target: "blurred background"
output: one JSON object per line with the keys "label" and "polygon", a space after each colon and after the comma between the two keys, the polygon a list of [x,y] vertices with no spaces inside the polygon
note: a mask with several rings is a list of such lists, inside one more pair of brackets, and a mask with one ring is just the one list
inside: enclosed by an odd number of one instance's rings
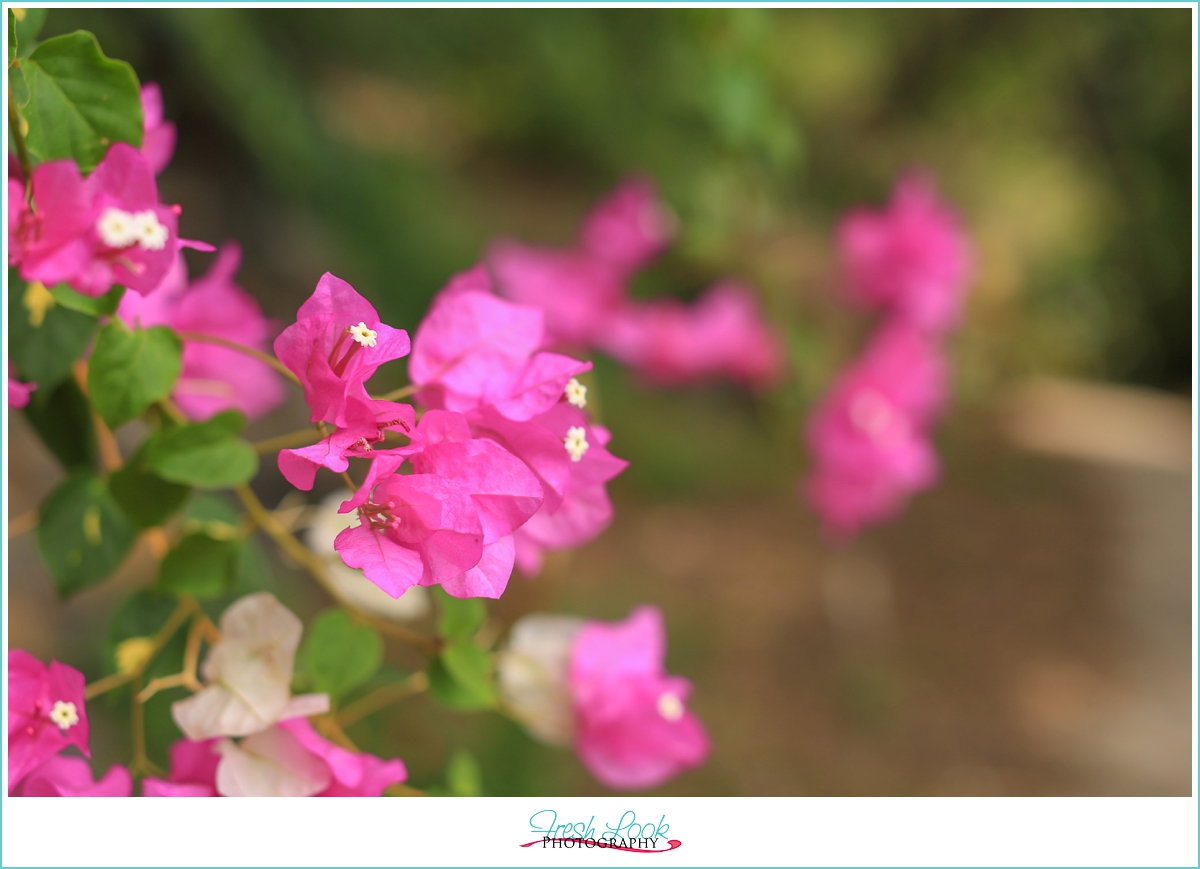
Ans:
{"label": "blurred background", "polygon": [[[707,765],[664,786],[662,793],[708,795],[896,795],[1187,794],[1191,792],[1192,136],[1191,18],[1188,9],[525,9],[51,9],[43,37],[83,28],[163,90],[167,118],[179,126],[176,156],[159,180],[164,201],[182,203],[185,234],[215,242],[236,237],[246,253],[239,279],[283,325],[327,269],[354,284],[392,325],[413,331],[434,292],[501,233],[539,244],[570,244],[585,209],[630,171],[652,175],[681,222],[678,244],[635,281],[634,295],[691,297],[724,274],[748,278],[788,342],[792,373],[783,385],[758,397],[725,386],[657,391],[599,356],[589,395],[630,469],[611,485],[617,520],[596,543],[554,559],[536,580],[515,579],[491,611],[499,628],[531,609],[622,619],[640,601],[663,607],[670,637],[667,668],[696,682],[693,702],[716,745]],[[929,167],[970,228],[980,260],[965,325],[954,338],[955,406],[938,433],[944,480],[898,519],[840,550],[826,544],[795,490],[806,463],[799,432],[807,408],[861,344],[867,320],[834,304],[832,225],[848,206],[885,202],[895,175],[914,164]],[[457,714],[418,697],[351,730],[362,748],[405,758],[417,788],[440,781],[450,755],[464,747],[478,759],[488,795],[603,793],[569,753],[540,746],[501,716]],[[154,560],[143,546],[119,577],[61,604],[27,534],[10,540],[9,643],[99,674],[104,626],[123,597],[153,580]],[[62,474],[19,413],[10,426],[10,517],[34,509]],[[268,552],[271,582],[302,617],[329,604],[312,582]],[[97,766],[128,759],[120,708],[99,706],[92,732]],[[302,427],[308,414],[298,397],[249,432],[263,436]],[[268,505],[281,501],[289,486],[267,466],[255,485]],[[375,384],[404,383],[403,364],[381,370]],[[390,667],[418,665],[390,648]]]}

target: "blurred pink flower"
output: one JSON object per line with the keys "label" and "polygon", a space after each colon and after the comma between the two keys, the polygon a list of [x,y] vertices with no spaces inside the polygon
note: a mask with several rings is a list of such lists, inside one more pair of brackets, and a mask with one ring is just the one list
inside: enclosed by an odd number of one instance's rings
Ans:
{"label": "blurred pink flower", "polygon": [[807,436],[815,467],[803,490],[822,519],[827,532],[838,538],[856,535],[865,525],[877,523],[897,514],[910,494],[930,487],[938,476],[938,460],[928,436],[928,427],[946,399],[946,364],[936,343],[912,326],[886,323],[873,335],[861,357],[844,370],[809,418]]}
{"label": "blurred pink flower", "polygon": [[622,623],[589,622],[574,641],[568,677],[577,723],[576,750],[582,762],[600,782],[614,789],[632,790],[656,787],[674,776],[703,762],[711,748],[704,726],[685,705],[692,686],[688,680],[664,673],[666,637],[661,612],[653,606],[640,606]]}
{"label": "blurred pink flower", "polygon": [[216,796],[216,769],[221,757],[214,749],[219,740],[214,738],[201,741],[194,741],[184,738],[173,743],[169,751],[171,763],[168,781],[151,777],[144,779],[142,783],[142,795],[167,797]]}
{"label": "blurred pink flower", "polygon": [[368,400],[364,384],[383,363],[406,356],[410,349],[409,334],[381,323],[373,306],[344,281],[327,272],[319,281],[313,294],[299,309],[296,322],[286,328],[273,343],[276,355],[301,381],[313,422],[325,421],[344,427],[347,397],[352,395]]}
{"label": "blurred pink flower", "polygon": [[858,207],[843,217],[837,229],[837,246],[848,297],[868,309],[879,310],[927,331],[942,332],[959,323],[973,259],[969,238],[956,214],[937,197],[931,177],[915,171],[898,179],[889,204],[882,212]]}
{"label": "blurred pink flower", "polygon": [[491,245],[486,260],[497,281],[497,292],[507,299],[539,308],[545,315],[545,346],[594,346],[602,321],[626,299],[628,278],[669,246],[674,230],[674,219],[662,205],[654,185],[646,178],[628,178],[593,208],[584,221],[578,246],[570,249],[553,249],[526,245],[502,238]]}
{"label": "blurred pink flower", "polygon": [[489,403],[509,419],[526,420],[549,409],[562,397],[565,386],[572,377],[590,369],[592,364],[554,353],[538,352],[543,340],[543,314],[538,308],[506,302],[486,292],[462,288],[467,276],[486,287],[486,273],[479,267],[452,280],[449,292],[440,293],[416,333],[408,370],[412,381],[423,388],[417,397],[428,407],[464,412]]}
{"label": "blurred pink flower", "polygon": [[752,387],[765,387],[780,377],[785,353],[780,339],[764,320],[754,293],[743,285],[727,281],[709,288],[691,305],[672,299],[626,304],[612,315],[597,342],[600,347],[654,382],[666,385],[679,385],[724,376]]}
{"label": "blurred pink flower", "polygon": [[157,83],[149,82],[141,86],[141,100],[144,116],[144,132],[141,151],[152,171],[156,175],[162,172],[170,162],[174,152],[176,141],[176,128],[173,123],[164,121],[162,94]]}
{"label": "blurred pink flower", "polygon": [[132,777],[124,766],[114,764],[98,782],[94,780],[90,764],[82,758],[57,755],[47,760],[28,774],[18,785],[11,795],[34,797],[127,797],[132,795]]}
{"label": "blurred pink flower", "polygon": [[580,760],[598,781],[613,789],[630,790],[653,788],[684,771],[704,763],[711,744],[702,723],[685,705],[692,686],[688,680],[664,673],[666,639],[661,612],[654,606],[640,606],[623,622],[610,623],[539,614],[526,615],[513,626],[508,644],[497,655],[498,681],[505,709],[539,739],[552,744],[573,743]]}
{"label": "blurred pink flower", "polygon": [[118,283],[145,296],[155,290],[169,271],[181,245],[211,250],[208,244],[178,239],[176,224],[180,208],[160,203],[154,175],[142,154],[130,145],[117,142],[87,179],[82,178],[77,164],[70,159],[45,162],[32,170],[33,210],[26,206],[23,195],[9,196],[10,264],[18,265],[22,279],[53,285],[64,281],[88,296],[101,296]]}
{"label": "blurred pink flower", "polygon": [[18,372],[10,359],[8,375],[8,406],[12,408],[23,408],[27,406],[31,397],[31,393],[39,387],[35,381],[26,383],[15,379]]}
{"label": "blurred pink flower", "polygon": [[8,755],[9,759],[8,782],[9,793],[30,772],[69,745],[74,745],[89,757],[89,726],[84,701],[85,679],[79,671],[54,660],[48,667],[24,650],[13,649],[8,652]]}
{"label": "blurred pink flower", "polygon": [[[167,325],[179,331],[209,334],[266,352],[273,327],[253,297],[232,280],[240,264],[241,248],[235,241],[223,244],[206,275],[188,284],[185,263],[180,255],[156,292],[146,297],[125,293],[116,313],[126,322],[144,326]],[[188,418],[202,421],[221,411],[235,409],[250,419],[261,417],[281,405],[287,396],[280,375],[266,364],[231,349],[204,342],[184,340],[182,370],[171,396]]]}

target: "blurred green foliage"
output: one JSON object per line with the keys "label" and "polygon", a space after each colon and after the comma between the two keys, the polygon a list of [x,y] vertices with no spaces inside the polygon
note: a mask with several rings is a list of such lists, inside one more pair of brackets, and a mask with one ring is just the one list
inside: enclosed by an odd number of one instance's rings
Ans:
{"label": "blurred green foliage", "polygon": [[87,26],[111,55],[132,61],[142,79],[162,82],[169,116],[180,126],[179,154],[162,181],[200,229],[240,238],[274,311],[288,317],[325,268],[345,277],[373,298],[387,317],[411,327],[448,274],[473,263],[488,238],[500,233],[565,244],[585,206],[629,170],[653,174],[682,220],[677,250],[638,281],[637,292],[692,294],[721,273],[737,272],[756,280],[774,317],[829,340],[801,342],[801,362],[821,371],[856,347],[830,311],[829,229],[839,212],[858,201],[882,202],[896,173],[915,162],[931,166],[974,230],[980,249],[979,280],[962,353],[962,388],[982,393],[1010,374],[1055,372],[1129,380],[1180,389],[1190,383],[1190,25],[1186,9],[970,9],[919,10],[271,9],[53,10],[44,36]]}

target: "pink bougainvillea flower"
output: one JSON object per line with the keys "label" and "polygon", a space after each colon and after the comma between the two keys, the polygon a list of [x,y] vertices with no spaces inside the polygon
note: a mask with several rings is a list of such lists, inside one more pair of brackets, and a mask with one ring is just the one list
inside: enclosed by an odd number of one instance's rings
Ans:
{"label": "pink bougainvillea flower", "polygon": [[33,210],[17,207],[16,224],[10,203],[10,263],[19,264],[21,277],[50,285],[66,282],[85,295],[100,296],[117,283],[144,295],[156,289],[170,270],[180,245],[212,250],[208,244],[180,240],[177,234],[178,207],[161,204],[153,172],[141,152],[126,143],[116,143],[86,180],[73,160],[54,160],[39,165],[32,173]]}
{"label": "pink bougainvillea flower", "polygon": [[499,295],[514,302],[538,308],[545,316],[545,345],[573,347],[594,345],[599,325],[625,300],[627,276],[621,268],[582,250],[560,250],[529,246],[510,239],[500,239],[488,248],[487,262],[496,280],[496,290]]}
{"label": "pink bougainvillea flower", "polygon": [[[605,484],[622,472],[629,463],[612,455],[606,448],[611,436],[607,429],[591,424],[583,411],[567,402],[561,402],[551,410],[528,423],[509,423],[481,416],[477,433],[494,438],[529,464],[547,492],[546,503],[514,533],[517,564],[525,575],[532,576],[540,572],[543,552],[575,547],[596,538],[611,522],[613,512]],[[485,427],[489,420],[493,427]]]}
{"label": "pink bougainvillea flower", "polygon": [[48,667],[22,649],[11,649],[8,655],[8,743],[9,759],[8,782],[9,793],[26,775],[68,746],[74,745],[89,757],[89,726],[84,703],[85,678],[79,671],[54,660]]}
{"label": "pink bougainvillea flower", "polygon": [[[433,409],[424,414],[413,436],[422,449],[412,457],[414,474],[398,475],[383,456],[373,460],[371,472],[355,497],[343,504],[342,511],[359,510],[359,524],[340,532],[334,544],[347,566],[361,569],[369,579],[395,598],[413,585],[439,585],[458,597],[499,597],[511,574],[514,552],[510,534],[539,509],[544,496],[537,478],[524,463],[490,439],[473,439],[465,416]],[[376,475],[378,468],[388,468],[388,475]]]}
{"label": "pink bougainvillea flower", "polygon": [[485,404],[493,404],[500,413],[512,420],[526,420],[547,410],[559,400],[569,379],[591,368],[591,364],[553,353],[539,352],[544,333],[542,312],[536,308],[509,303],[484,292],[461,288],[467,281],[484,286],[488,278],[480,266],[453,279],[450,292],[440,293],[417,332],[409,365],[410,379],[422,388],[418,398],[429,407],[465,412]]}
{"label": "pink bougainvillea flower", "polygon": [[161,89],[156,83],[149,82],[141,86],[141,100],[144,117],[144,132],[141,152],[155,176],[162,172],[170,162],[174,152],[176,141],[176,128],[173,123],[165,121],[163,117],[163,105]]}
{"label": "pink bougainvillea flower", "polygon": [[[146,297],[126,293],[116,313],[126,322],[144,326],[167,325],[178,331],[204,333],[265,351],[274,328],[271,321],[265,318],[256,300],[232,280],[241,262],[240,246],[235,242],[224,243],[206,274],[188,285],[184,260],[180,255],[156,292]],[[171,394],[174,401],[191,420],[204,420],[221,411],[236,409],[252,420],[265,415],[282,404],[287,395],[280,375],[268,365],[237,351],[206,342],[183,341],[182,371]]]}
{"label": "pink bougainvillea flower", "polygon": [[216,796],[216,770],[221,757],[216,751],[217,739],[198,741],[182,739],[172,744],[169,752],[171,763],[168,781],[156,778],[145,778],[142,783],[142,796],[183,797],[197,796],[204,797]]}
{"label": "pink bougainvillea flower", "polygon": [[94,780],[90,764],[82,758],[58,755],[47,760],[28,774],[16,787],[13,796],[45,797],[127,797],[132,795],[132,778],[125,766],[113,765],[99,781]]}
{"label": "pink bougainvillea flower", "polygon": [[671,299],[642,303],[629,303],[613,314],[598,342],[600,347],[656,383],[667,385],[680,385],[717,377],[726,377],[753,387],[764,387],[779,379],[784,359],[783,343],[765,321],[753,292],[741,284],[726,281],[709,289],[692,305]]}
{"label": "pink bougainvillea flower", "polygon": [[498,295],[519,303],[537,307],[545,313],[545,346],[593,346],[601,333],[603,321],[626,299],[626,280],[637,270],[667,247],[674,232],[674,220],[660,202],[653,184],[644,178],[628,179],[594,207],[585,219],[577,246],[566,250],[528,246],[512,240],[498,240],[488,249],[487,262],[496,279]]}
{"label": "pink bougainvillea flower", "polygon": [[633,177],[625,180],[591,210],[585,219],[580,235],[581,247],[596,257],[621,267],[629,272],[640,268],[664,251],[671,243],[675,229],[675,218],[664,208],[654,183],[645,177]]}
{"label": "pink bougainvillea flower", "polygon": [[931,177],[916,171],[902,177],[897,183],[890,202],[882,212],[858,207],[842,218],[837,230],[837,247],[849,298],[869,309],[881,310],[927,331],[944,331],[958,323],[969,282],[973,256],[969,239],[956,214],[937,197]]}
{"label": "pink bougainvillea flower", "polygon": [[376,449],[375,445],[383,441],[388,430],[411,436],[416,429],[415,410],[411,405],[386,401],[365,399],[349,395],[344,415],[347,424],[316,444],[304,448],[280,450],[277,463],[285,478],[300,490],[311,490],[318,467],[324,467],[336,473],[347,471],[349,457],[376,458],[388,456],[397,458],[393,471],[405,457],[421,448],[419,444],[387,449]]}
{"label": "pink bougainvillea flower", "polygon": [[16,379],[17,371],[10,359],[8,375],[8,406],[14,408],[23,408],[27,406],[31,397],[31,393],[38,388],[38,384],[34,382],[22,382]]}
{"label": "pink bougainvillea flower", "polygon": [[692,686],[688,680],[664,673],[666,637],[661,612],[651,605],[636,608],[623,623],[588,622],[573,644],[568,678],[577,722],[576,750],[582,762],[600,782],[615,789],[634,790],[654,787],[683,771],[701,764],[710,751],[710,742],[701,722],[685,705]]}
{"label": "pink bougainvillea flower", "polygon": [[406,765],[398,758],[385,760],[365,752],[353,752],[340,747],[319,736],[307,719],[298,718],[281,722],[278,727],[288,732],[310,752],[324,761],[331,775],[330,785],[316,796],[342,797],[347,796],[379,797],[387,787],[407,780]]}
{"label": "pink bougainvillea flower", "polygon": [[935,342],[912,327],[900,323],[883,325],[873,336],[862,356],[842,373],[814,411],[808,423],[807,436],[815,467],[805,486],[807,497],[822,519],[827,532],[836,537],[851,537],[865,526],[895,516],[911,493],[930,487],[938,476],[938,460],[927,435],[929,424],[946,399],[946,365]]}
{"label": "pink bougainvillea flower", "polygon": [[274,342],[275,355],[301,380],[313,422],[324,421],[340,426],[346,425],[345,413],[347,397],[351,395],[367,399],[364,384],[383,363],[406,356],[410,349],[409,334],[381,323],[373,306],[344,281],[327,272],[319,281],[313,294],[299,309],[296,322],[284,330]]}
{"label": "pink bougainvillea flower", "polygon": [[173,718],[185,735],[195,742],[218,736],[242,736],[262,731],[278,720],[328,711],[329,699],[327,694],[310,694],[293,697],[290,691],[295,655],[303,628],[301,621],[268,593],[262,592],[239,599],[226,609],[221,618],[222,639],[210,650],[201,671],[206,684],[201,691],[172,705]]}
{"label": "pink bougainvillea flower", "polygon": [[692,686],[688,680],[664,673],[665,633],[661,613],[653,606],[640,606],[624,622],[610,623],[536,614],[522,618],[514,626],[509,643],[497,658],[499,683],[505,709],[541,740],[561,744],[572,742],[581,761],[600,782],[614,789],[633,790],[656,787],[674,776],[705,761],[711,746],[703,725],[685,705]]}

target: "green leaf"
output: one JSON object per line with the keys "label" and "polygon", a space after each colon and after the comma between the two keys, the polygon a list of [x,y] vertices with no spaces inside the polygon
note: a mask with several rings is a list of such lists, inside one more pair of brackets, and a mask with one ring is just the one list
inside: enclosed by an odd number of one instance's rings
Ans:
{"label": "green leaf", "polygon": [[439,635],[449,640],[469,639],[478,633],[486,618],[486,608],[482,600],[477,598],[463,599],[456,598],[446,593],[437,585],[433,589],[440,611],[438,626]]}
{"label": "green leaf", "polygon": [[378,632],[366,625],[359,623],[344,609],[334,608],[321,613],[311,625],[297,658],[298,669],[306,676],[313,690],[330,694],[334,699],[339,698],[370,679],[381,666],[383,658],[383,642]]}
{"label": "green leaf", "polygon": [[105,578],[120,566],[135,540],[135,529],[111,496],[103,480],[88,470],[78,470],[56,488],[42,504],[37,535],[38,547],[43,561],[55,579],[59,592],[66,596]]}
{"label": "green leaf", "polygon": [[216,539],[233,539],[241,537],[241,512],[227,499],[219,495],[199,493],[184,515],[183,529],[185,533],[202,532]]}
{"label": "green leaf", "polygon": [[464,710],[475,710],[489,708],[496,703],[496,691],[492,676],[491,656],[487,651],[472,643],[459,641],[445,645],[428,667],[430,690],[434,697],[449,706]]}
{"label": "green leaf", "polygon": [[111,475],[108,487],[114,499],[124,512],[141,529],[162,525],[172,515],[182,507],[191,491],[189,487],[164,480],[146,467],[145,457],[153,443],[161,435],[156,434],[150,436],[125,463],[122,468]]}
{"label": "green leaf", "polygon": [[60,283],[51,288],[50,292],[56,302],[66,308],[84,313],[96,317],[115,313],[125,292],[125,287],[115,286],[103,296],[97,297],[88,296],[78,292],[65,283]]}
{"label": "green leaf", "polygon": [[27,284],[15,277],[15,270],[10,270],[8,313],[9,319],[9,355],[24,379],[38,382],[40,390],[51,390],[69,376],[72,364],[80,357],[90,341],[96,325],[96,318],[58,305],[51,292],[38,282]]}
{"label": "green leaf", "polygon": [[49,390],[39,388],[33,395],[31,402],[24,410],[25,415],[44,443],[68,471],[77,467],[95,468],[98,458],[98,449],[89,404],[73,378],[67,378],[58,387]]}
{"label": "green leaf", "polygon": [[28,101],[18,109],[28,125],[26,144],[31,155],[42,161],[66,158],[75,160],[86,175],[99,163],[112,143],[122,141],[137,147],[143,142],[143,117],[138,80],[130,64],[106,58],[92,33],[78,31],[44,41],[26,58],[18,61],[28,87]]}
{"label": "green leaf", "polygon": [[208,489],[231,487],[247,481],[257,473],[258,457],[252,446],[237,436],[245,424],[245,419],[237,411],[228,411],[216,415],[202,423],[183,426],[162,434],[147,456],[147,465],[165,479]]}
{"label": "green leaf", "polygon": [[451,796],[474,797],[483,796],[482,777],[481,769],[477,761],[469,751],[460,748],[452,756],[447,767],[446,778],[447,788]]}
{"label": "green leaf", "polygon": [[17,56],[27,56],[32,50],[37,36],[40,32],[45,20],[47,9],[43,8],[9,8],[9,63]]}
{"label": "green leaf", "polygon": [[199,599],[218,597],[231,589],[235,581],[239,542],[231,540],[217,540],[203,533],[187,535],[166,556],[161,563],[158,578],[158,588],[174,594],[190,594]]}
{"label": "green leaf", "polygon": [[98,334],[89,364],[88,384],[93,404],[110,428],[115,429],[140,415],[153,403],[168,396],[181,370],[181,342],[171,330],[161,326],[131,330],[117,318],[113,318]]}

